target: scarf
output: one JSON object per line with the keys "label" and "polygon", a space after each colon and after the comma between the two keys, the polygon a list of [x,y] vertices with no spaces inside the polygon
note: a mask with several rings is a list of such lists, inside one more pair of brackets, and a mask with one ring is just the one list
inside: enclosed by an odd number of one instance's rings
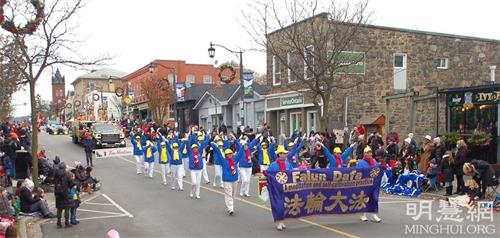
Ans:
{"label": "scarf", "polygon": [[268,149],[266,148],[267,149],[263,149],[263,164],[265,165],[269,165],[270,163],[270,161],[268,153]]}
{"label": "scarf", "polygon": [[142,150],[143,149],[140,141],[136,141],[137,146],[139,150]]}
{"label": "scarf", "polygon": [[336,161],[336,166],[337,168],[341,168],[342,166],[342,161],[340,156],[336,155],[334,155],[334,157]]}
{"label": "scarf", "polygon": [[167,154],[166,149],[162,148],[161,158],[161,162],[166,163],[167,161]]}
{"label": "scarf", "polygon": [[230,171],[232,175],[235,175],[236,173],[236,168],[233,158],[226,158],[228,162],[230,167]]}
{"label": "scarf", "polygon": [[370,167],[374,167],[375,166],[375,162],[374,159],[365,156],[363,159],[364,160],[368,163],[369,163]]}
{"label": "scarf", "polygon": [[187,154],[188,152],[187,153],[187,148],[185,147],[182,152],[183,154]]}
{"label": "scarf", "polygon": [[279,168],[281,171],[285,171],[286,169],[286,164],[285,160],[279,159],[277,161],[276,159],[277,165],[278,163]]}
{"label": "scarf", "polygon": [[251,162],[250,158],[250,154],[251,154],[249,149],[245,149],[245,154],[246,162],[249,163]]}
{"label": "scarf", "polygon": [[174,161],[179,160],[180,156],[179,158],[179,150],[177,149],[176,148],[173,152],[173,159]]}
{"label": "scarf", "polygon": [[195,167],[199,167],[199,153],[197,152],[193,152],[194,156],[194,165]]}
{"label": "scarf", "polygon": [[148,158],[152,157],[152,151],[151,147],[149,147],[147,148],[146,157]]}

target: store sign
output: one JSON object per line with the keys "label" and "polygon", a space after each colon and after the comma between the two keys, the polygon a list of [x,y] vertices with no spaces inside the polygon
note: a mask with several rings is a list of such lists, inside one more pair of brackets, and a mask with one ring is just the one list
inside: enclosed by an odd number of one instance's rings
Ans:
{"label": "store sign", "polygon": [[304,104],[304,97],[303,95],[299,95],[297,96],[287,97],[281,98],[281,106],[288,106],[295,105]]}
{"label": "store sign", "polygon": [[330,61],[336,64],[335,70],[336,74],[365,74],[365,54],[362,52],[355,52],[343,51],[336,53],[334,56],[333,52],[328,52],[328,57],[336,57]]}
{"label": "store sign", "polygon": [[471,91],[469,92],[463,92],[449,93],[447,96],[447,101],[449,106],[459,106],[470,107],[476,104],[496,104],[500,103],[500,91],[491,91],[487,92],[483,91]]}

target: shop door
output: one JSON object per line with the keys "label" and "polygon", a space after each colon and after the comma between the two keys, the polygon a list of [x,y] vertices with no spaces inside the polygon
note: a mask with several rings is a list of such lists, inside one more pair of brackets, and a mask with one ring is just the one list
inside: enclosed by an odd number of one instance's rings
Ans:
{"label": "shop door", "polygon": [[316,132],[318,127],[317,126],[317,112],[307,112],[307,126],[306,131],[303,132],[305,133],[309,133],[310,131],[314,131]]}
{"label": "shop door", "polygon": [[290,113],[290,135],[289,133],[290,137],[293,133],[294,132],[301,129],[303,124],[302,121],[302,113]]}

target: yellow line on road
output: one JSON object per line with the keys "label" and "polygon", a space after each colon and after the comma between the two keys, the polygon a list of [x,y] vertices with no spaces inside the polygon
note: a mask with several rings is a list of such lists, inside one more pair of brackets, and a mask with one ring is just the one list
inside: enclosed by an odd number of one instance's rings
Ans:
{"label": "yellow line on road", "polygon": [[[298,220],[313,226],[327,230],[344,236],[346,237],[355,238],[359,238],[358,236],[338,230],[331,227],[320,224],[306,219],[300,218],[301,219],[296,219]],[[258,207],[270,212],[273,211],[269,207],[244,199],[237,197],[234,198],[234,199],[250,205]],[[212,192],[222,195],[224,195],[224,193],[205,186],[201,186],[201,188],[205,189]],[[125,158],[121,156],[117,158],[135,165],[137,163],[136,162]],[[154,172],[161,174],[160,170],[155,169]],[[192,185],[192,183],[188,181],[183,180],[183,182]]]}

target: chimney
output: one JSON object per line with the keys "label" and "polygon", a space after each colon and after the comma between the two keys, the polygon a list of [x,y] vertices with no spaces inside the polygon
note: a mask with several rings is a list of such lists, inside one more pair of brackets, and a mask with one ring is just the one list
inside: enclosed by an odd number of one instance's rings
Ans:
{"label": "chimney", "polygon": [[496,65],[491,65],[490,67],[489,65],[490,73],[490,80],[491,82],[495,82],[496,81],[495,78],[495,73]]}

